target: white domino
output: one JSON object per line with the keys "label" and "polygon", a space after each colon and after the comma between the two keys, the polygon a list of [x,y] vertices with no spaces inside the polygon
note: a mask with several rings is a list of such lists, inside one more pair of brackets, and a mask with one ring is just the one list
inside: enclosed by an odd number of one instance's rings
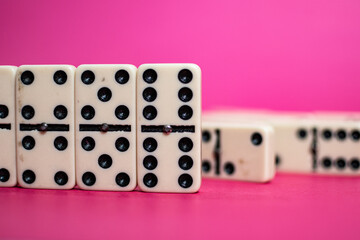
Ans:
{"label": "white domino", "polygon": [[359,146],[360,132],[360,122],[349,120],[341,120],[341,116],[326,118],[323,116],[319,117],[316,115],[309,115],[306,117],[279,117],[269,120],[274,127],[275,131],[276,157],[277,167],[279,171],[287,172],[310,173],[341,175],[360,175],[360,150]]}
{"label": "white domino", "polygon": [[16,67],[10,66],[0,66],[0,84],[2,91],[0,95],[0,144],[1,148],[0,157],[0,187],[8,187],[15,186],[17,181],[16,174],[16,161],[15,138],[15,83]]}
{"label": "white domino", "polygon": [[353,176],[360,175],[360,128],[359,113],[330,113],[326,112],[302,113],[279,113],[260,111],[262,112],[230,111],[221,111],[208,114],[206,118],[219,120],[219,114],[223,120],[242,122],[263,121],[273,126],[275,133],[275,157],[278,171],[285,172],[310,173]]}
{"label": "white domino", "polygon": [[314,171],[325,174],[344,175],[360,175],[360,121],[328,120],[316,120],[316,159]]}
{"label": "white domino", "polygon": [[275,135],[275,160],[278,171],[303,173],[312,172],[314,167],[313,165],[314,159],[313,153],[315,145],[313,136],[314,132],[314,127],[313,122],[303,118],[281,117],[269,116],[268,121],[274,127]]}
{"label": "white domino", "polygon": [[142,191],[159,192],[180,192],[189,193],[198,191],[201,183],[201,72],[199,67],[194,64],[145,64],[138,67],[137,84],[137,158],[138,184]]}
{"label": "white domino", "polygon": [[215,121],[211,122],[203,122],[202,145],[202,168],[204,177],[218,178],[257,182],[267,182],[273,179],[275,173],[274,152],[274,132],[271,126],[264,124],[255,124],[227,123]]}
{"label": "white domino", "polygon": [[94,190],[131,191],[136,187],[136,71],[136,67],[132,65],[80,65],[76,71],[75,91],[76,105],[76,170],[77,184],[81,189]]}
{"label": "white domino", "polygon": [[75,181],[74,117],[74,79],[75,67],[68,65],[25,65],[19,67],[16,80],[16,114],[17,136],[17,162],[18,182],[22,187],[31,188],[66,189],[74,188]]}
{"label": "white domino", "polygon": [[236,110],[224,111],[218,110],[206,114],[205,118],[211,120],[221,120],[229,122],[246,123],[252,123],[256,122],[261,124],[265,123],[273,127],[274,131],[274,142],[275,162],[277,167],[277,171],[306,173],[313,171],[313,157],[312,153],[313,141],[312,135],[314,126],[308,118],[308,115],[298,114],[280,114],[269,111],[234,111]]}

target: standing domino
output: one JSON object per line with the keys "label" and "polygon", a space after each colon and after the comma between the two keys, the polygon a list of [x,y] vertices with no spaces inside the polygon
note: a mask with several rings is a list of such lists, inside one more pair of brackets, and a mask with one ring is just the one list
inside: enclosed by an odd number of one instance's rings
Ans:
{"label": "standing domino", "polygon": [[0,153],[0,187],[8,187],[15,186],[17,181],[16,176],[16,161],[15,138],[15,85],[16,67],[10,66],[0,66],[0,85],[2,90],[0,96],[0,145],[2,149]]}
{"label": "standing domino", "polygon": [[16,82],[16,98],[17,150],[17,162],[18,182],[22,187],[29,188],[70,189],[75,186],[74,135],[74,79],[75,67],[68,65],[28,65],[19,67]]}
{"label": "standing domino", "polygon": [[202,161],[203,176],[207,177],[259,182],[266,182],[272,180],[275,174],[274,151],[274,132],[272,127],[265,124],[252,124],[232,123],[210,122],[203,122],[202,145],[202,153],[203,163]]}
{"label": "standing domino", "polygon": [[76,81],[75,83],[76,93],[76,173],[78,186],[83,189],[97,190],[130,191],[136,187],[136,97],[135,93],[136,89],[136,67],[132,65],[80,65],[76,71]]}
{"label": "standing domino", "polygon": [[141,190],[153,192],[195,192],[199,190],[201,182],[201,70],[196,64],[144,64],[139,67],[137,78],[137,154],[138,184]]}

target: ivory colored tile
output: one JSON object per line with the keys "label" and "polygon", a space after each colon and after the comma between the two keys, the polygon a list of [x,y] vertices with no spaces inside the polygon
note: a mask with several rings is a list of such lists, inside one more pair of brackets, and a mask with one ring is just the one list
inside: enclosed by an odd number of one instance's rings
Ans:
{"label": "ivory colored tile", "polygon": [[15,80],[17,67],[9,66],[0,66],[0,85],[2,91],[0,95],[0,145],[2,149],[0,153],[0,187],[8,187],[15,186],[17,181],[16,174],[16,165],[15,132]]}
{"label": "ivory colored tile", "polygon": [[113,65],[80,65],[76,71],[75,90],[76,107],[75,105],[76,119],[76,172],[77,184],[81,189],[92,190],[129,191],[133,190],[136,186],[136,97],[135,93],[136,89],[136,66],[124,64],[115,64]]}
{"label": "ivory colored tile", "polygon": [[18,182],[22,187],[31,188],[70,189],[74,187],[75,183],[75,161],[74,157],[75,153],[74,142],[74,79],[75,67],[68,65],[25,65],[18,68],[16,80],[16,113],[17,135],[17,162]]}
{"label": "ivory colored tile", "polygon": [[202,145],[202,168],[204,177],[218,178],[247,181],[260,182],[266,182],[272,180],[275,173],[274,150],[274,131],[271,126],[264,124],[227,123],[214,121],[212,122],[203,122]]}
{"label": "ivory colored tile", "polygon": [[138,67],[137,84],[137,154],[138,184],[142,191],[157,192],[176,192],[191,193],[199,190],[201,182],[201,70],[196,64],[145,64]]}

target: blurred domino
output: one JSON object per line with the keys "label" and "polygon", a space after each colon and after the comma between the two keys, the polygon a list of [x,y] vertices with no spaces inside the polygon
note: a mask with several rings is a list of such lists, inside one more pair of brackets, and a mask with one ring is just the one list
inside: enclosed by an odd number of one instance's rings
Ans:
{"label": "blurred domino", "polygon": [[317,121],[316,122],[316,133],[315,137],[316,143],[316,154],[315,171],[319,173],[342,175],[360,175],[360,122],[356,121],[328,120]]}
{"label": "blurred domino", "polygon": [[17,162],[18,182],[23,187],[30,188],[69,189],[73,188],[75,184],[74,133],[74,79],[75,67],[68,65],[25,65],[19,67],[16,82],[16,113],[17,135]]}
{"label": "blurred domino", "polygon": [[202,143],[202,168],[204,177],[220,178],[238,180],[258,182],[266,182],[272,180],[275,172],[274,153],[274,132],[272,127],[264,124],[223,123],[214,121],[216,122],[203,122]]}
{"label": "blurred domino", "polygon": [[360,122],[349,120],[341,120],[341,117],[328,118],[328,119],[309,114],[307,118],[291,118],[273,119],[269,121],[274,125],[276,140],[276,160],[279,171],[290,172],[312,172],[320,174],[345,175],[360,175],[360,141]]}
{"label": "blurred domino", "polygon": [[313,136],[316,130],[312,121],[303,118],[270,116],[267,121],[274,127],[275,135],[275,160],[278,171],[304,173],[313,171],[314,167],[314,154],[316,146]]}
{"label": "blurred domino", "polygon": [[0,84],[1,88],[0,101],[0,144],[1,148],[0,157],[0,187],[8,187],[15,186],[17,181],[16,176],[16,161],[15,138],[15,80],[16,72],[17,68],[12,66],[0,66]]}
{"label": "blurred domino", "polygon": [[154,192],[185,192],[189,193],[198,191],[201,183],[201,72],[199,67],[194,64],[145,64],[138,67],[137,84],[137,155],[138,183],[140,190]]}
{"label": "blurred domino", "polygon": [[275,133],[275,158],[278,171],[287,172],[310,173],[341,175],[360,175],[360,128],[359,113],[325,113],[321,112],[307,113],[278,113],[267,111],[256,112],[238,111],[218,111],[206,115],[205,119],[220,120],[219,115],[224,121],[237,122],[244,122],[263,121],[273,126]]}
{"label": "blurred domino", "polygon": [[132,191],[136,186],[136,97],[135,93],[136,89],[136,67],[132,65],[80,65],[76,71],[75,95],[76,101],[76,173],[78,186],[83,189],[93,190]]}

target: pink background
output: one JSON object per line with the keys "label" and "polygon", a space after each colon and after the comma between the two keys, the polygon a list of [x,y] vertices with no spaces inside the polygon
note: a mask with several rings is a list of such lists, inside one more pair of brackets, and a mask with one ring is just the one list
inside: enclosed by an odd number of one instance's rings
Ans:
{"label": "pink background", "polygon": [[41,64],[66,63],[76,65],[87,63],[131,63],[137,66],[143,63],[154,62],[194,62],[201,66],[203,73],[203,108],[207,109],[217,106],[233,106],[287,110],[360,110],[359,92],[360,86],[360,0],[244,0],[198,1],[190,0],[168,1],[106,1],[33,1],[1,0],[0,5],[0,64]]}
{"label": "pink background", "polygon": [[[218,106],[231,106],[293,110],[360,110],[359,92],[360,86],[360,0],[277,0],[165,1],[31,1],[1,0],[0,5],[0,64],[55,64],[64,63],[76,65],[87,63],[131,63],[137,65],[150,62],[194,62],[201,66],[203,73],[203,108],[208,109]],[[256,184],[228,181],[205,180],[200,193],[187,195],[177,194],[153,194],[137,192],[122,193],[108,192],[33,190],[14,188],[0,188],[0,238],[50,239],[81,238],[97,239],[113,237],[125,239],[132,237],[169,239],[173,236],[184,239],[224,238],[237,235],[237,239],[305,239],[359,239],[358,229],[360,212],[360,180],[351,178],[280,175],[271,184]]]}

